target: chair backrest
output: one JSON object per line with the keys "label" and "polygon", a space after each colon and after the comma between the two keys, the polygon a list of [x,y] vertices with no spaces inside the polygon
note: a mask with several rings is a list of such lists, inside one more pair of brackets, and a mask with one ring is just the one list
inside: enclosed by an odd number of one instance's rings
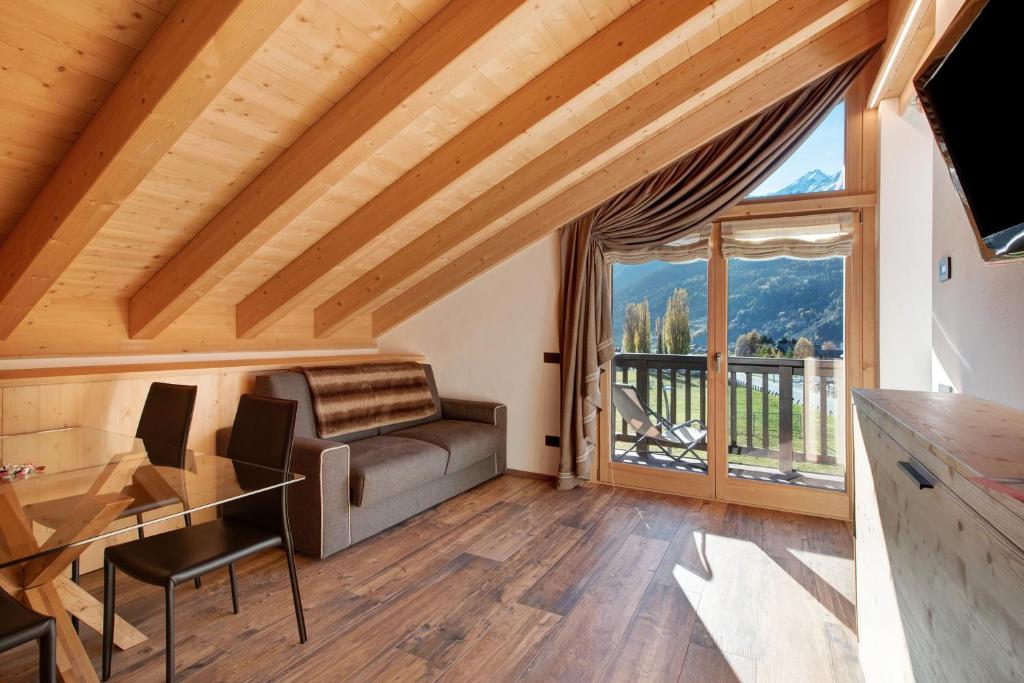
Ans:
{"label": "chair backrest", "polygon": [[637,389],[631,385],[617,383],[612,385],[612,401],[616,410],[639,435],[656,436],[661,433],[657,425],[653,422],[649,413],[639,397]]}
{"label": "chair backrest", "polygon": [[[227,449],[227,457],[236,461],[236,473],[242,488],[257,488],[283,481],[289,469],[295,428],[297,408],[297,401],[245,394],[240,398]],[[224,516],[240,520],[257,527],[283,532],[287,524],[286,509],[286,486],[271,491],[246,497],[224,505]],[[260,467],[252,468],[245,465],[255,465]]]}
{"label": "chair backrest", "polygon": [[155,465],[184,467],[184,459],[197,392],[197,386],[155,382],[150,385],[136,432],[136,437],[143,440],[146,446],[150,462]]}

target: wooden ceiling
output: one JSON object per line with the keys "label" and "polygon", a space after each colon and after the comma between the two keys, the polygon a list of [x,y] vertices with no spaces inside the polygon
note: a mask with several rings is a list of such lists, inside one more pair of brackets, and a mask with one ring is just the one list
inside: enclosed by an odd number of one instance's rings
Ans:
{"label": "wooden ceiling", "polygon": [[222,0],[5,0],[0,37],[0,356],[371,346],[375,337],[592,206],[885,38],[887,10],[878,0]]}

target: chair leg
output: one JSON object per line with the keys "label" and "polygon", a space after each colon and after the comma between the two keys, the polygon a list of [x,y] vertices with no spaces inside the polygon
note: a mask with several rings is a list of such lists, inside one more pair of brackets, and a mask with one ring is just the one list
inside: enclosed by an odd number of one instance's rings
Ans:
{"label": "chair leg", "polygon": [[641,443],[646,437],[642,436],[636,440],[630,447],[618,457],[623,458],[628,455],[636,449],[638,448]]}
{"label": "chair leg", "polygon": [[298,629],[301,643],[303,644],[307,642],[307,637],[304,616],[299,587],[292,543],[289,533],[285,539],[285,548],[287,556],[288,566]]}
{"label": "chair leg", "polygon": [[[80,569],[79,558],[77,558],[72,561],[71,570],[71,579],[73,583],[78,584],[80,583]],[[76,633],[80,632],[80,623],[78,617],[72,615],[71,622]]]}
{"label": "chair leg", "polygon": [[174,618],[174,584],[169,581],[165,588],[166,602],[166,637],[165,660],[166,674],[165,676],[167,683],[171,683],[174,679],[175,671],[175,641]]}
{"label": "chair leg", "polygon": [[41,683],[56,683],[56,634],[55,621],[51,619],[46,632],[39,638],[39,679]]}
{"label": "chair leg", "polygon": [[[186,527],[192,527],[192,519],[190,513],[186,513],[184,516],[184,522]],[[194,580],[194,585],[196,589],[201,588],[201,577],[197,576]]]}
{"label": "chair leg", "polygon": [[237,591],[237,585],[235,568],[234,563],[228,565],[233,612],[235,614],[239,614],[239,605]]}
{"label": "chair leg", "polygon": [[111,561],[104,559],[104,589],[103,612],[102,655],[102,680],[107,681],[111,677],[111,672],[115,610],[116,569]]}

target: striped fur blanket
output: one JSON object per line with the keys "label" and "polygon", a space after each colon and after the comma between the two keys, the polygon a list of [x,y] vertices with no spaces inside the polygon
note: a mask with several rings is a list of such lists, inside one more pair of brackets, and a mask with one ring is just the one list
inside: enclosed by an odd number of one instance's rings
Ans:
{"label": "striped fur blanket", "polygon": [[302,368],[309,384],[318,431],[321,438],[329,438],[354,432],[426,417],[434,413],[436,407],[423,365],[413,362],[386,362],[327,367]]}

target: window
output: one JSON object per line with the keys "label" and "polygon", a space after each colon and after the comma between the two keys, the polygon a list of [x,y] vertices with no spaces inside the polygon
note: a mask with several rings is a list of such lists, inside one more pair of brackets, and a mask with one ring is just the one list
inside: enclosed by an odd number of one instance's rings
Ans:
{"label": "window", "polygon": [[775,172],[750,194],[748,198],[759,198],[845,190],[845,102],[839,102],[813,132]]}

